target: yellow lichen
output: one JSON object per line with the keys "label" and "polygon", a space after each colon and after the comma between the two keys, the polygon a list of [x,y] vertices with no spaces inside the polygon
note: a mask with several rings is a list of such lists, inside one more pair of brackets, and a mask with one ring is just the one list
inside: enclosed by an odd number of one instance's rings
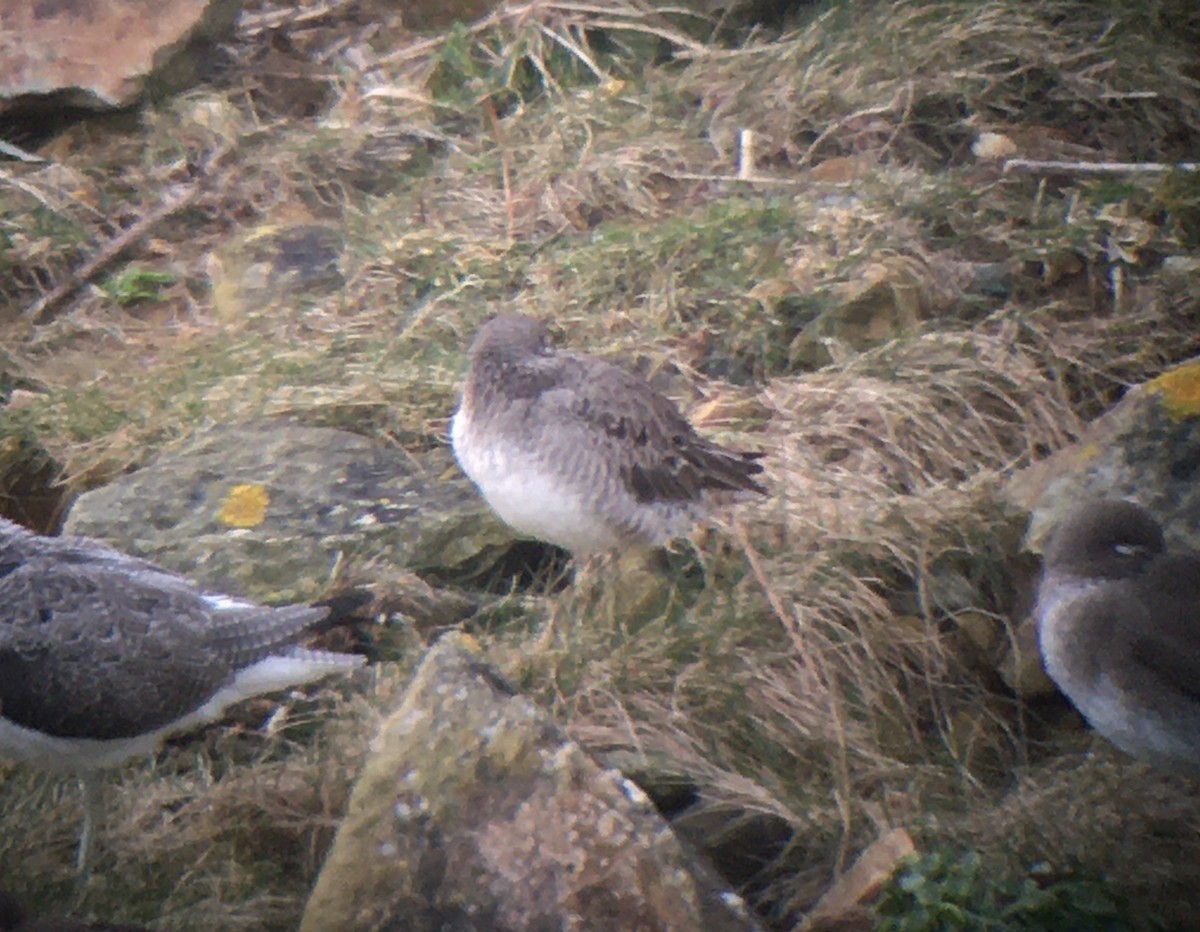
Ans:
{"label": "yellow lichen", "polygon": [[1160,395],[1167,413],[1173,418],[1180,419],[1200,415],[1200,363],[1188,363],[1167,371],[1147,384],[1149,390]]}
{"label": "yellow lichen", "polygon": [[262,523],[265,518],[270,499],[265,487],[258,484],[238,484],[231,489],[218,515],[218,519],[229,526],[241,528],[254,527]]}

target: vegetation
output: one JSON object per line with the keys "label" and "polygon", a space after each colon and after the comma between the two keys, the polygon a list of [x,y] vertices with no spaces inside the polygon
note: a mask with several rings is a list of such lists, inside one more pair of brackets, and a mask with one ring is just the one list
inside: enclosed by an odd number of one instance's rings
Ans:
{"label": "vegetation", "polygon": [[940,930],[995,930],[1001,932],[1023,930],[1077,932],[1117,932],[1131,927],[1120,918],[1120,911],[1107,887],[1094,881],[1064,879],[1041,883],[1031,875],[1019,880],[989,877],[975,851],[955,856],[942,852],[913,860],[900,868],[882,895],[876,909],[878,932],[936,932]]}

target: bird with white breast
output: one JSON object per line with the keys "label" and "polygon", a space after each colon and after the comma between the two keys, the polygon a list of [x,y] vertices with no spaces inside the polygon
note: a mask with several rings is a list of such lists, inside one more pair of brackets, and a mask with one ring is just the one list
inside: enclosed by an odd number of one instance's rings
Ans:
{"label": "bird with white breast", "polygon": [[452,421],[451,438],[457,460],[498,516],[518,532],[564,547],[579,557],[633,547],[657,546],[688,533],[696,521],[748,493],[763,494],[766,490],[756,479],[762,472],[761,453],[730,450],[699,435],[674,404],[642,378],[596,356],[557,350],[550,344],[545,324],[523,314],[504,314],[487,322],[473,340],[461,403]]}

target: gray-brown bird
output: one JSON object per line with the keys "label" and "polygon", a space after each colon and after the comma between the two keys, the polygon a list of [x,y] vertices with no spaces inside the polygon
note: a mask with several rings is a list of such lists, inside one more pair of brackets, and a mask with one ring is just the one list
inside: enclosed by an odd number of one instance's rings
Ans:
{"label": "gray-brown bird", "polygon": [[635,546],[657,546],[688,532],[696,520],[708,516],[715,507],[744,493],[766,492],[754,477],[762,473],[761,453],[729,450],[700,436],[672,403],[643,379],[611,363],[589,355],[559,351],[550,346],[545,325],[527,315],[511,314],[496,317],[483,326],[473,342],[460,406],[453,419],[451,433],[456,458],[495,512],[518,532],[565,547],[580,556]]}
{"label": "gray-brown bird", "polygon": [[267,607],[201,589],[186,578],[87,538],[44,537],[0,518],[0,753],[46,770],[80,774],[84,787],[85,815],[76,865],[86,872],[100,800],[99,770],[155,750],[166,736],[217,720],[228,706],[248,697],[301,684],[360,666],[362,657],[303,649],[295,643],[329,611],[304,605]]}
{"label": "gray-brown bird", "polygon": [[1200,770],[1200,553],[1184,550],[1167,553],[1162,528],[1146,509],[1132,502],[1106,499],[1086,502],[1069,513],[1053,530],[1044,552],[1044,571],[1035,608],[1040,646],[1047,671],[1074,705],[1100,734],[1129,754],[1169,769]]}

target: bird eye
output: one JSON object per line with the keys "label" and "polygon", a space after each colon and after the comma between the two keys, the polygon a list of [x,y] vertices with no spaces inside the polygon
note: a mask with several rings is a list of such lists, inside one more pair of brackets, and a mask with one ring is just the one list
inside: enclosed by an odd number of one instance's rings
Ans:
{"label": "bird eye", "polygon": [[1118,543],[1113,546],[1114,553],[1124,557],[1135,556],[1141,552],[1143,548],[1134,544],[1122,543]]}

